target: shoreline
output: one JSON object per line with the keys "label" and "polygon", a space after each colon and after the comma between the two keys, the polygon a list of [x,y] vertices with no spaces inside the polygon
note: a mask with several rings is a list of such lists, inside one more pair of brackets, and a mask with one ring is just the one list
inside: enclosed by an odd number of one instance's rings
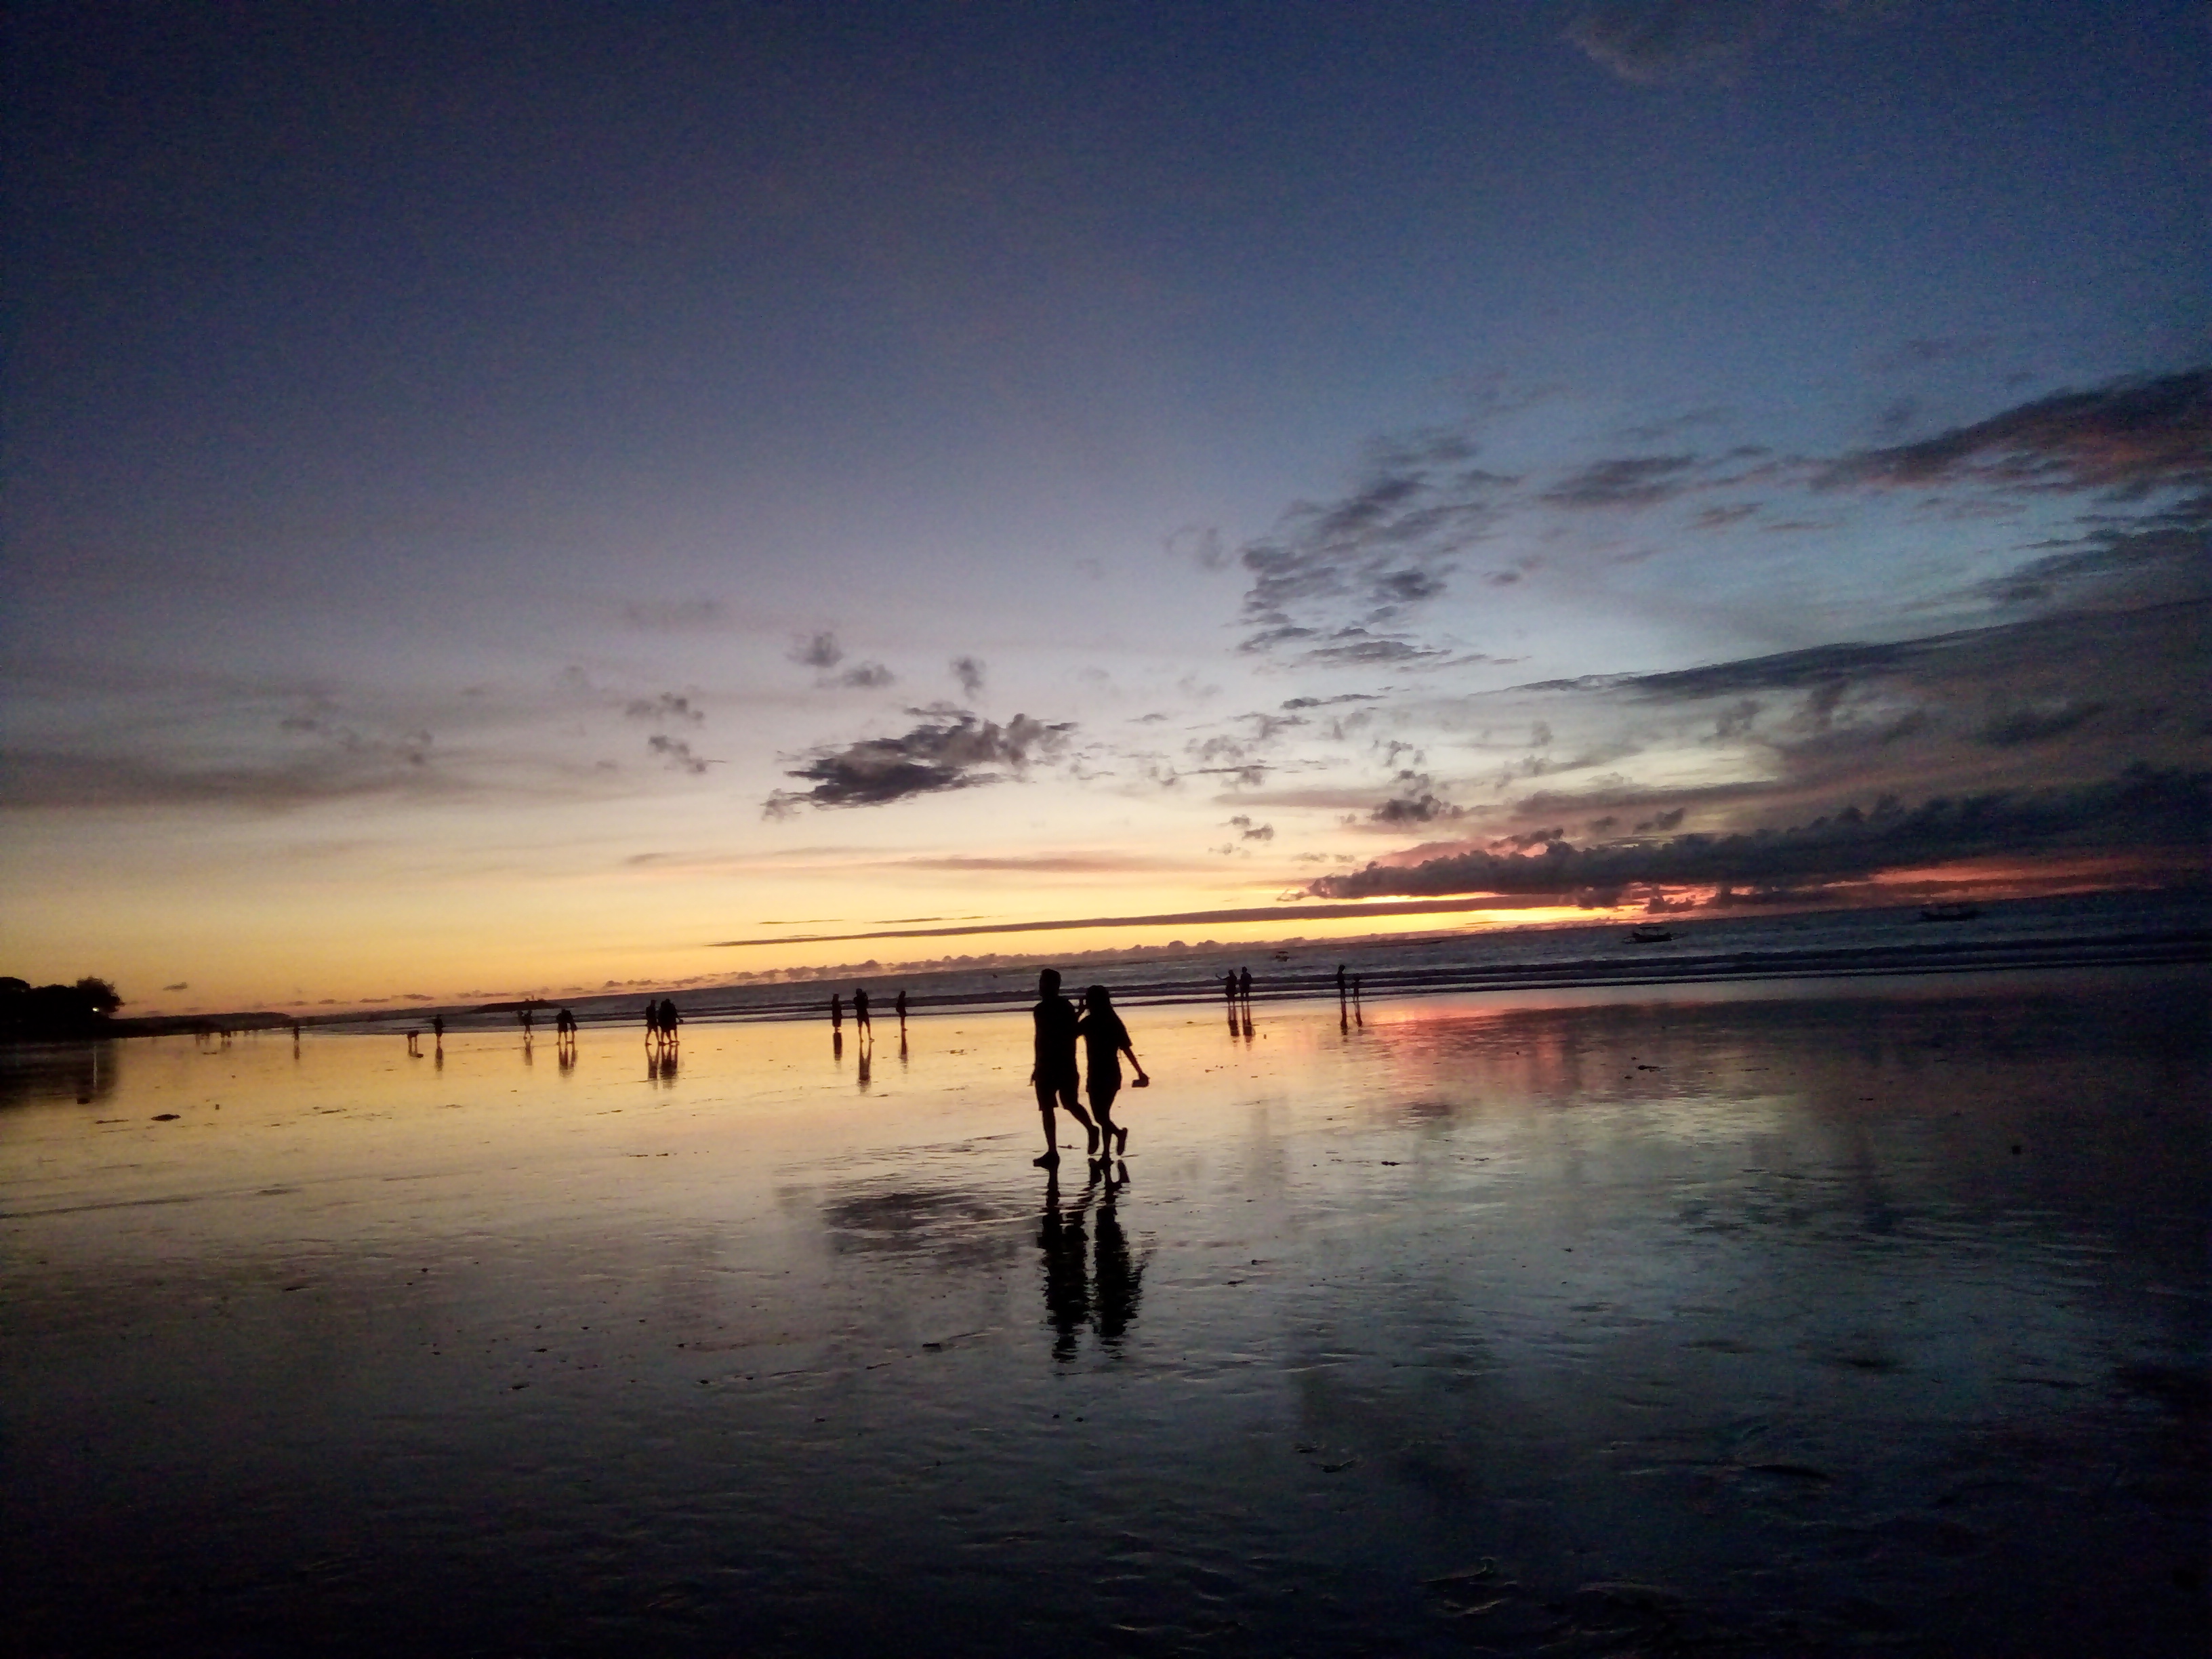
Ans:
{"label": "shoreline", "polygon": [[[1679,953],[1661,944],[1635,945],[1633,955],[1574,957],[1562,962],[1444,962],[1410,966],[1365,965],[1358,973],[1362,1003],[1447,994],[1627,989],[1798,980],[1814,982],[1998,972],[2042,972],[2128,967],[2184,967],[2212,964],[2212,930],[2179,929],[2100,939],[1944,939],[1921,944]],[[671,993],[687,1023],[720,1024],[823,1024],[824,1000],[816,993],[842,982],[788,987],[745,987]],[[514,1031],[512,1004],[496,1010],[435,1008],[299,1020],[302,1033],[387,1036],[427,1028],[432,1014],[443,1013],[450,1036]],[[137,1037],[284,1032],[295,1023],[286,1017],[257,1013],[118,1021],[109,1031],[12,1040],[0,1048],[48,1047]],[[910,1019],[1018,1010],[1035,1000],[1027,972],[991,974],[1018,981],[1006,987],[927,989],[928,975],[910,980]],[[1225,1006],[1218,980],[1182,973],[1171,978],[1101,975],[1121,1008]],[[1325,1003],[1337,999],[1333,970],[1304,967],[1255,978],[1251,1000],[1256,1004]],[[637,1024],[634,995],[617,994],[541,1004],[549,1042],[552,1008],[571,1006],[580,1026],[601,1030]],[[898,1023],[886,994],[878,997],[876,1030],[896,1031]]]}

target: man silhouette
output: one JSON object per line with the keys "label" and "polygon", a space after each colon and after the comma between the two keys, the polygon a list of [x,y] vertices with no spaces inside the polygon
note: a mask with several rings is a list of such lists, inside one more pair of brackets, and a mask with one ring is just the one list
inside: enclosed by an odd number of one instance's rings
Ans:
{"label": "man silhouette", "polygon": [[854,998],[854,1008],[856,1030],[872,1031],[868,995],[864,988],[856,988]]}
{"label": "man silhouette", "polygon": [[1078,1017],[1075,1009],[1059,994],[1062,977],[1057,969],[1047,969],[1039,975],[1040,1001],[1033,1007],[1035,1066],[1031,1075],[1042,1120],[1045,1145],[1043,1154],[1033,1161],[1040,1167],[1054,1168],[1060,1161],[1055,1141],[1054,1104],[1065,1109],[1085,1127],[1089,1151],[1095,1155],[1099,1143],[1098,1129],[1079,1100]]}

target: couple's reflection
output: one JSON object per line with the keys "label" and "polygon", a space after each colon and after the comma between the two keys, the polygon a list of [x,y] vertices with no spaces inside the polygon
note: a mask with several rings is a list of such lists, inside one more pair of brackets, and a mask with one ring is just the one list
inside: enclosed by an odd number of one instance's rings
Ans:
{"label": "couple's reflection", "polygon": [[1116,1212],[1115,1195],[1128,1184],[1127,1165],[1093,1162],[1085,1187],[1072,1203],[1064,1206],[1057,1170],[1049,1171],[1037,1240],[1043,1257],[1043,1291],[1048,1320],[1054,1330],[1054,1357],[1063,1363],[1076,1358],[1079,1334],[1088,1323],[1108,1349],[1115,1349],[1136,1316],[1145,1266],[1133,1258]]}

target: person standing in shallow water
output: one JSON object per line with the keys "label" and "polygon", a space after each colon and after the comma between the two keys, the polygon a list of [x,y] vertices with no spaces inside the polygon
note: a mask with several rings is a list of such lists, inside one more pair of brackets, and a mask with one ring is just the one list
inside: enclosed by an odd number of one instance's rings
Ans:
{"label": "person standing in shallow water", "polygon": [[1085,1012],[1078,1024],[1087,1050],[1087,1079],[1091,1106],[1101,1137],[1099,1151],[1103,1158],[1126,1151],[1127,1129],[1114,1126],[1110,1110],[1122,1083],[1117,1056],[1126,1052],[1135,1072],[1136,1086],[1148,1086],[1149,1079],[1133,1050],[1127,1030],[1112,1006],[1108,988],[1093,984],[1085,993]]}
{"label": "person standing in shallow water", "polygon": [[1033,1007],[1035,1063],[1031,1078],[1042,1123],[1045,1144],[1043,1154],[1033,1161],[1041,1167],[1054,1168],[1059,1162],[1055,1137],[1054,1105],[1063,1108],[1085,1127],[1089,1152],[1095,1156],[1099,1147],[1099,1130],[1079,1102],[1077,1055],[1078,1021],[1076,1012],[1060,994],[1061,975],[1049,968],[1040,974],[1040,1001]]}

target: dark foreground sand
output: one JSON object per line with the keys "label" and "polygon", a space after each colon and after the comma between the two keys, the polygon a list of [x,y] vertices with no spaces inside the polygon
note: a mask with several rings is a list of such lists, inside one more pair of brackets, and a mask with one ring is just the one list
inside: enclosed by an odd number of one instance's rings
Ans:
{"label": "dark foreground sand", "polygon": [[588,1031],[578,1060],[479,1035],[413,1061],[397,1038],[131,1044],[13,1067],[0,1121],[1,1626],[11,1651],[756,1653],[1662,1653],[2198,1654],[2205,1643],[2212,1115],[2203,969],[2097,972],[1471,996],[1376,1005],[1348,1031],[1332,1005],[1262,1006],[1249,1038],[1211,1009],[1145,1010],[1131,1024],[1159,1086],[1125,1095],[1127,1169],[1092,1180],[1075,1146],[1055,1187],[1028,1163],[1037,1137],[1020,1014],[879,1026],[866,1074],[817,1026],[691,1027],[674,1074],[651,1075],[634,1037]]}

